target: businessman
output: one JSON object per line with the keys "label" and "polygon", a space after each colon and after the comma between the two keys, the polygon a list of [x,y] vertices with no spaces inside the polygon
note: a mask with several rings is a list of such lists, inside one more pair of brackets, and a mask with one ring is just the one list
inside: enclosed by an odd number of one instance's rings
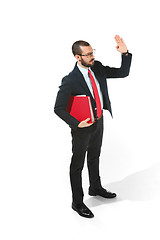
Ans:
{"label": "businessman", "polygon": [[[85,157],[87,152],[87,162],[89,177],[89,196],[96,196],[98,195],[104,198],[115,198],[117,194],[106,190],[102,186],[99,171],[99,160],[101,149],[103,133],[103,109],[109,111],[112,116],[112,111],[108,92],[107,81],[108,78],[123,78],[129,75],[132,55],[128,50],[122,38],[117,35],[115,37],[117,51],[121,53],[122,59],[120,68],[115,68],[107,66],[103,66],[101,62],[95,60],[94,50],[88,42],[84,41],[76,41],[72,46],[72,52],[77,61],[73,70],[73,71],[63,78],[56,100],[54,110],[56,114],[70,126],[72,139],[72,155],[70,167],[70,178],[72,193],[72,209],[76,211],[81,217],[92,218],[95,217],[88,207],[84,204],[83,199],[84,195],[82,185],[82,173]],[[66,111],[67,104],[71,96],[76,96],[78,95],[83,95],[90,96],[95,119],[95,123],[90,123],[88,118],[80,122]]]}

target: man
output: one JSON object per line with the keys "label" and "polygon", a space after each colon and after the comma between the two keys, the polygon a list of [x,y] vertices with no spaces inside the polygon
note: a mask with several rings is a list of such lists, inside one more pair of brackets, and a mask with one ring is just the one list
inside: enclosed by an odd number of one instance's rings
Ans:
{"label": "man", "polygon": [[[99,61],[95,61],[94,56],[94,51],[89,43],[82,41],[75,42],[72,47],[72,51],[77,61],[73,71],[63,78],[61,86],[57,96],[54,110],[57,115],[62,119],[71,127],[72,143],[72,151],[73,153],[70,168],[70,177],[73,201],[72,202],[72,208],[81,216],[89,218],[95,217],[92,213],[83,202],[83,192],[81,175],[84,164],[85,156],[87,151],[87,164],[88,168],[90,185],[89,190],[89,195],[94,196],[98,195],[105,198],[112,198],[116,197],[116,194],[108,191],[102,187],[99,172],[99,160],[102,142],[103,130],[103,109],[107,109],[112,114],[111,106],[109,98],[106,78],[122,78],[128,76],[130,68],[132,55],[128,51],[123,39],[116,35],[115,40],[117,44],[116,48],[122,55],[122,62],[120,68],[112,68],[107,66],[103,66]],[[83,95],[90,96],[95,119],[95,123],[88,123],[90,119],[88,118],[80,122],[68,113],[66,110],[67,105],[71,96],[76,96],[78,95]]]}

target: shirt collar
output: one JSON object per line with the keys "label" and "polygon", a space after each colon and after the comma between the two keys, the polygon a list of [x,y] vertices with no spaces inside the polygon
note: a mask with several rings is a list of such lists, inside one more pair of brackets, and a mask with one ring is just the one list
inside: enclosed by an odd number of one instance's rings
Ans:
{"label": "shirt collar", "polygon": [[[77,61],[77,66],[83,75],[84,76],[88,76],[88,69],[81,67],[78,63]],[[91,71],[92,71],[90,67],[89,69]]]}

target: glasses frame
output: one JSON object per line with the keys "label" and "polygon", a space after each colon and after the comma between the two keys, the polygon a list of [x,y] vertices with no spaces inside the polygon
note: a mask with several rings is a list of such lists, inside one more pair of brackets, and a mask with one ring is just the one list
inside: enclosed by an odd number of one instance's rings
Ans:
{"label": "glasses frame", "polygon": [[88,58],[95,54],[96,49],[92,49],[94,50],[90,53],[86,54],[77,54],[80,56],[84,56]]}

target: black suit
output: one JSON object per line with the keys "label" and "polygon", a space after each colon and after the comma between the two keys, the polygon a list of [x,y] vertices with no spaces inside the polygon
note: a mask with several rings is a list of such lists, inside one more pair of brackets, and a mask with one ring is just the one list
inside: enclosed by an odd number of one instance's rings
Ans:
{"label": "black suit", "polygon": [[[96,112],[96,103],[88,87],[82,74],[78,68],[76,63],[75,67],[71,73],[63,78],[61,86],[57,96],[54,110],[57,115],[67,123],[71,127],[72,141],[72,153],[73,151],[72,159],[70,167],[70,172],[71,184],[73,196],[73,201],[80,204],[83,200],[83,194],[81,174],[83,168],[86,151],[87,153],[87,161],[89,173],[90,185],[93,188],[97,188],[101,187],[99,172],[99,159],[102,141],[103,131],[103,117],[99,120],[89,127],[83,128],[78,128],[79,121],[70,115],[66,110],[66,109],[70,96],[83,95],[90,96],[95,118],[97,117]],[[132,55],[128,53],[128,56],[122,55],[122,63],[120,68],[112,68],[107,66],[103,66],[99,61],[95,61],[95,65],[91,68],[99,82],[103,97],[103,109],[107,109],[112,114],[111,106],[108,91],[107,82],[106,78],[122,78],[128,76],[130,68]]]}

